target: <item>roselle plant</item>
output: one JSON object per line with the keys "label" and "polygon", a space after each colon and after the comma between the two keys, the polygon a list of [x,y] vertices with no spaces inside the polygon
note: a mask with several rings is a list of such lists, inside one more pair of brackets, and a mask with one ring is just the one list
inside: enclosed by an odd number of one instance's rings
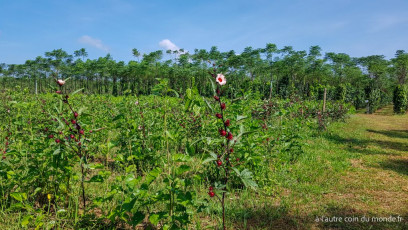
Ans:
{"label": "roselle plant", "polygon": [[[217,120],[218,130],[218,137],[222,139],[220,142],[220,147],[216,149],[216,153],[212,152],[210,153],[211,157],[206,159],[203,163],[212,162],[215,164],[220,176],[213,186],[209,186],[208,194],[211,198],[215,198],[221,204],[222,210],[222,219],[223,229],[226,229],[226,222],[225,218],[226,210],[226,196],[228,193],[228,185],[232,176],[231,174],[235,173],[237,177],[241,178],[243,185],[254,188],[258,186],[252,179],[252,173],[245,169],[244,168],[241,172],[235,167],[243,163],[239,158],[234,157],[234,148],[239,138],[251,132],[244,132],[242,125],[240,129],[240,134],[235,137],[231,128],[233,123],[226,113],[228,109],[226,104],[223,99],[224,87],[227,82],[226,77],[222,74],[217,73],[217,69],[214,64],[213,72],[209,72],[212,77],[215,81],[211,81],[215,90],[215,95],[213,96],[217,109],[214,109],[214,115]],[[244,117],[239,117],[240,121]]]}
{"label": "roselle plant", "polygon": [[86,144],[90,141],[85,136],[92,134],[89,132],[85,132],[84,128],[80,119],[80,111],[75,110],[71,101],[70,97],[82,90],[80,89],[70,94],[72,95],[62,93],[63,91],[63,87],[67,80],[55,79],[58,89],[54,92],[58,95],[60,102],[59,108],[55,107],[58,114],[52,119],[60,124],[54,132],[49,134],[49,138],[54,140],[57,146],[57,148],[54,153],[56,162],[56,167],[61,169],[59,171],[67,174],[66,188],[69,192],[71,172],[70,170],[65,170],[68,168],[72,170],[78,158],[80,161],[81,175],[81,185],[83,205],[83,210],[87,209],[86,208],[85,179],[87,172],[86,166],[87,164],[88,153]]}

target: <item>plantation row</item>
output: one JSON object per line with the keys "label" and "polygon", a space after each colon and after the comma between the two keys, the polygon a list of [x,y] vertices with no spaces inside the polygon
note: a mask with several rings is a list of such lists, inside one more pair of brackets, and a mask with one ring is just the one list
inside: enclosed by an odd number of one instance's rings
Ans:
{"label": "plantation row", "polygon": [[[208,60],[217,64],[219,72],[226,74],[231,81],[225,92],[225,96],[231,99],[241,98],[245,92],[251,91],[258,94],[261,99],[279,98],[286,99],[296,95],[303,99],[316,100],[322,100],[325,88],[328,100],[343,100],[348,103],[352,103],[357,109],[366,107],[366,101],[368,101],[370,113],[385,105],[390,104],[395,97],[393,93],[400,87],[405,86],[408,66],[408,54],[402,50],[396,51],[395,58],[388,60],[382,55],[373,55],[365,57],[354,58],[344,53],[336,53],[330,52],[322,55],[320,46],[313,46],[307,51],[296,51],[290,46],[279,48],[274,44],[269,43],[263,48],[255,49],[251,47],[245,48],[239,55],[235,51],[221,52],[214,46],[209,50],[197,49],[190,53],[183,50],[167,51],[165,55],[161,50],[142,55],[136,48],[132,52],[137,61],[116,61],[109,55],[94,60],[86,59],[88,55],[85,49],[76,50],[72,56],[61,49],[46,52],[44,57],[40,56],[33,60],[28,60],[23,64],[0,64],[0,86],[4,89],[20,85],[21,89],[28,88],[31,93],[53,93],[49,86],[53,85],[55,74],[60,78],[70,78],[64,88],[64,93],[74,91],[80,88],[85,88],[84,93],[91,94],[132,95],[139,95],[162,94],[160,86],[166,85],[173,90],[165,93],[172,96],[176,95],[185,96],[187,89],[192,87],[194,80],[200,95],[210,97],[214,94],[208,79],[208,72],[212,71],[213,67]],[[397,100],[405,102],[397,112],[405,112],[405,103],[408,92],[404,89],[403,98]]]}
{"label": "plantation row", "polygon": [[215,71],[210,73],[210,86],[213,90],[211,97],[202,97],[194,85],[186,90],[184,98],[168,97],[169,88],[165,85],[158,90],[159,95],[137,96],[84,95],[80,90],[66,94],[68,81],[55,80],[53,93],[39,94],[34,97],[26,90],[5,89],[0,92],[0,122],[1,134],[0,189],[2,214],[14,219],[7,227],[82,228],[108,228],[155,227],[163,229],[175,229],[200,228],[204,226],[230,226],[229,201],[246,190],[254,194],[274,194],[290,168],[302,154],[306,136],[323,131],[330,122],[344,120],[348,112],[352,111],[352,106],[341,101],[327,101],[323,112],[323,100],[308,101],[295,97],[278,100],[261,100],[258,93],[247,92],[238,100],[226,99],[229,79]]}

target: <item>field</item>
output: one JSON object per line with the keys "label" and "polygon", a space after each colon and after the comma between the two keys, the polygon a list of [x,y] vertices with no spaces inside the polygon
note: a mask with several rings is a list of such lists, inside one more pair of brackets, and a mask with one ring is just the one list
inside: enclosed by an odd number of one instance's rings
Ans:
{"label": "field", "polygon": [[218,86],[215,98],[200,97],[195,90],[189,90],[184,98],[161,96],[120,96],[86,95],[78,91],[70,94],[57,93],[34,96],[26,92],[6,90],[1,93],[2,100],[2,157],[0,172],[1,204],[0,229],[36,228],[41,229],[221,229],[224,222],[227,229],[408,229],[408,176],[407,172],[408,154],[408,115],[393,115],[391,105],[373,114],[364,114],[364,110],[355,112],[350,105],[330,100],[322,113],[322,101],[303,101],[298,98],[261,100],[250,94],[240,100],[225,100]]}
{"label": "field", "polygon": [[213,230],[408,230],[408,51],[408,13],[408,1],[256,1],[192,1],[175,4],[171,1],[91,0],[87,1],[0,1],[0,230],[40,229],[49,230],[64,229]]}

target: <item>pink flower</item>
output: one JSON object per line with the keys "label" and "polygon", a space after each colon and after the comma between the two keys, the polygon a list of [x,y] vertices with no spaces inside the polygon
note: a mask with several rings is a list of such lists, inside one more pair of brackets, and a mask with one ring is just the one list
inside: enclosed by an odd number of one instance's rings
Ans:
{"label": "pink flower", "polygon": [[221,85],[225,85],[226,84],[226,80],[224,75],[222,74],[217,74],[216,81]]}
{"label": "pink flower", "polygon": [[65,84],[65,81],[60,79],[56,81],[58,82],[57,83],[61,86]]}
{"label": "pink flower", "polygon": [[136,100],[135,105],[139,105],[139,101],[137,101]]}

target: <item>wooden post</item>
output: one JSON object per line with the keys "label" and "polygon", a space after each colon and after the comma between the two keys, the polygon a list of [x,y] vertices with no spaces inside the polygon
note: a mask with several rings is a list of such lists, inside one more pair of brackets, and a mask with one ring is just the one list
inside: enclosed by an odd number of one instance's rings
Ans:
{"label": "wooden post", "polygon": [[324,91],[323,106],[323,114],[325,112],[326,102],[326,95],[327,91],[325,87]]}

